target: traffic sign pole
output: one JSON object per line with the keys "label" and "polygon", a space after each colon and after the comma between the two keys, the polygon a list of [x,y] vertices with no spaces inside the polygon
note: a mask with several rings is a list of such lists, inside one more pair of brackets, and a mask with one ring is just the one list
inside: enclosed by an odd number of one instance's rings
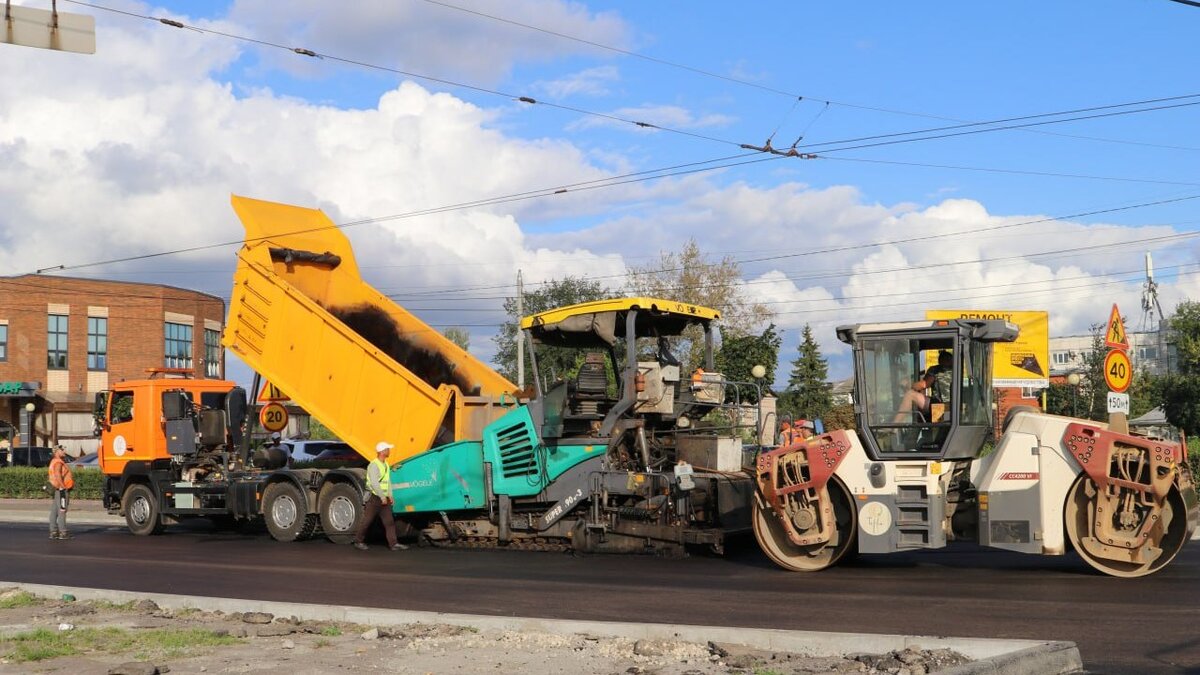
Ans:
{"label": "traffic sign pole", "polygon": [[1132,383],[1133,375],[1133,367],[1127,352],[1130,346],[1118,305],[1114,302],[1107,324],[1105,343],[1110,349],[1104,361],[1103,367],[1105,383],[1111,391],[1108,395],[1107,408],[1109,415],[1109,430],[1119,433],[1128,434],[1128,424],[1129,398],[1126,393]]}

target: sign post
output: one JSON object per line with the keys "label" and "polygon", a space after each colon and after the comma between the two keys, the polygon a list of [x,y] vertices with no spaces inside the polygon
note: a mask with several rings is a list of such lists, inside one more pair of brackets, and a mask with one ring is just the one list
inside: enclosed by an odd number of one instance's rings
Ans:
{"label": "sign post", "polygon": [[1109,429],[1119,433],[1128,434],[1128,416],[1130,409],[1129,395],[1126,393],[1132,383],[1133,375],[1133,367],[1128,355],[1129,343],[1123,320],[1114,302],[1107,324],[1105,343],[1110,349],[1104,361],[1103,370],[1105,382],[1110,391],[1107,397],[1107,411],[1109,415]]}
{"label": "sign post", "polygon": [[96,49],[95,18],[88,15],[60,12],[56,8],[49,11],[5,2],[4,7],[0,9],[2,25],[0,29],[0,43],[86,54],[94,54]]}

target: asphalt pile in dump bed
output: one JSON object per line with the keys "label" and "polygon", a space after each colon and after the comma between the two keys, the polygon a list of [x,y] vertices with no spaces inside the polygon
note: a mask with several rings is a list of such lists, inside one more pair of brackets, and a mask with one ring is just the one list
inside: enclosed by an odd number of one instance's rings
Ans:
{"label": "asphalt pile in dump bed", "polygon": [[819,673],[886,673],[890,675],[925,675],[969,660],[950,650],[909,649],[882,654],[815,656],[759,650],[729,644],[658,640],[635,640],[587,635],[485,630],[447,624],[360,625],[279,617],[264,612],[219,612],[161,608],[148,599],[126,603],[39,598],[18,590],[0,588],[0,673],[56,672],[72,675],[243,673],[290,675],[333,672],[496,673],[627,675],[805,675]]}
{"label": "asphalt pile in dump bed", "polygon": [[454,365],[442,354],[425,349],[406,339],[395,321],[383,310],[367,303],[350,307],[332,307],[327,310],[363,338],[388,355],[426,383],[435,388],[443,384],[457,385],[464,393],[470,393],[471,385],[457,373]]}

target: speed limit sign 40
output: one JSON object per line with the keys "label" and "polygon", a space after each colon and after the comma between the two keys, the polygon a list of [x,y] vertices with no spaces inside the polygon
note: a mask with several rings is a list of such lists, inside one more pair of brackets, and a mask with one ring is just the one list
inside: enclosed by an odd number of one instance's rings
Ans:
{"label": "speed limit sign 40", "polygon": [[269,432],[279,432],[286,428],[288,421],[288,413],[285,407],[281,404],[277,402],[271,402],[261,408],[259,415],[259,420],[262,427]]}
{"label": "speed limit sign 40", "polygon": [[1110,390],[1117,393],[1123,393],[1129,388],[1133,374],[1130,359],[1124,351],[1113,349],[1107,355],[1103,364],[1105,382]]}

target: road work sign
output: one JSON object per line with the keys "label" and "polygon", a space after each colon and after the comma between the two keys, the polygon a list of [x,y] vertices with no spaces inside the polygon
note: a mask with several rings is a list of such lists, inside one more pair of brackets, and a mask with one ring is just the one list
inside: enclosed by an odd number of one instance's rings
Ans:
{"label": "road work sign", "polygon": [[1018,338],[1013,343],[994,343],[993,348],[993,386],[998,387],[1014,387],[1045,388],[1049,386],[1049,344],[1048,313],[1043,311],[971,310],[926,310],[926,318],[930,320],[951,319],[1001,319],[1016,324],[1019,328]]}
{"label": "road work sign", "polygon": [[1116,393],[1124,393],[1129,387],[1132,380],[1132,368],[1130,360],[1127,354],[1121,350],[1114,349],[1110,351],[1106,357],[1103,365],[1105,381],[1110,390]]}
{"label": "road work sign", "polygon": [[1114,302],[1107,325],[1105,343],[1108,348],[1127,351],[1129,348],[1129,343],[1123,320],[1117,306]]}
{"label": "road work sign", "polygon": [[261,403],[289,401],[289,397],[285,394],[277,387],[267,381],[260,392],[257,400]]}

